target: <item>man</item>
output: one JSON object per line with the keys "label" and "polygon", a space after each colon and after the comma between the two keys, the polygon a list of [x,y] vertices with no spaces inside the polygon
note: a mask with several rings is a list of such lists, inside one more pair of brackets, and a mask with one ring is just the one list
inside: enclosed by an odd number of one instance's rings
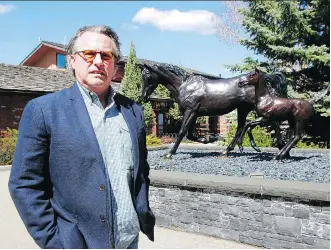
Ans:
{"label": "man", "polygon": [[19,135],[9,182],[9,189],[16,207],[29,233],[41,248],[137,248],[139,231],[144,233],[154,242],[154,232],[155,218],[149,206],[148,195],[150,181],[149,177],[143,112],[139,106],[131,100],[113,91],[110,83],[114,75],[116,63],[120,56],[120,46],[117,35],[111,28],[104,26],[91,26],[80,29],[70,42],[68,49],[68,63],[77,81],[69,88],[34,99],[27,104],[22,115],[19,128]]}

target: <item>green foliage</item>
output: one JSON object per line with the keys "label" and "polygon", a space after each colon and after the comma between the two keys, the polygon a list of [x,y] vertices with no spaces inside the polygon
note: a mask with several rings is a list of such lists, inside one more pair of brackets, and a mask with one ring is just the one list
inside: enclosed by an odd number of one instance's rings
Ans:
{"label": "green foliage", "polygon": [[169,98],[170,97],[170,93],[168,89],[162,85],[160,84],[158,84],[157,88],[154,90],[156,91],[154,91],[157,96],[165,98]]}
{"label": "green foliage", "polygon": [[[261,129],[263,128],[256,126],[252,131],[253,136],[256,144],[258,147],[272,147],[272,144],[273,140],[271,134],[269,133],[264,129]],[[236,130],[237,126],[238,125],[234,124],[232,125],[231,126],[230,131],[227,133],[225,145],[229,145],[232,140],[234,137]],[[249,147],[251,146],[247,133],[246,133],[244,137],[243,144],[244,147]]]}
{"label": "green foliage", "polygon": [[319,145],[313,142],[311,143],[307,142],[309,143],[302,141],[304,140],[300,140],[296,145],[295,148],[314,148],[316,149],[323,148],[323,146],[319,146]]}
{"label": "green foliage", "polygon": [[142,84],[142,77],[140,68],[138,66],[138,61],[133,43],[131,43],[130,51],[127,62],[125,66],[125,71],[124,76],[122,80],[122,86],[121,90],[122,94],[133,100],[139,104],[140,104],[143,109],[144,113],[145,121],[145,126],[147,127],[151,126],[153,122],[153,118],[152,107],[150,103],[144,103],[140,100]]}
{"label": "green foliage", "polygon": [[259,60],[255,60],[251,57],[245,57],[243,63],[241,64],[237,64],[231,65],[229,64],[223,65],[232,72],[237,72],[242,73],[249,72],[256,68],[258,68],[264,71],[264,72],[268,71],[266,69],[261,67],[261,63]]}
{"label": "green foliage", "polygon": [[170,93],[170,91],[161,84],[159,84],[157,88],[155,90],[155,94],[160,97],[166,98],[170,98],[173,102],[173,104],[171,108],[169,110],[168,115],[171,120],[177,120],[181,119],[181,113],[180,113],[178,104],[175,102],[174,98],[171,98]]}
{"label": "green foliage", "polygon": [[[330,14],[330,2],[323,0],[298,0],[290,1],[286,0],[270,1],[253,0],[248,2],[248,7],[240,10],[244,17],[243,25],[250,37],[247,39],[242,39],[240,43],[253,51],[257,54],[263,55],[268,60],[264,61],[255,60],[249,57],[245,58],[243,64],[230,65],[226,65],[231,71],[240,73],[252,70],[257,67],[268,73],[278,69],[285,73],[290,83],[292,83],[293,97],[306,93],[305,99],[310,99],[319,94],[319,91],[327,88],[330,84],[330,42],[329,38]],[[317,111],[325,116],[329,116],[329,110],[330,106],[329,93],[325,97],[318,100],[314,106]]]}
{"label": "green foliage", "polygon": [[149,146],[157,146],[162,145],[162,140],[159,138],[153,135],[147,135],[146,138],[146,145]]}
{"label": "green foliage", "polygon": [[144,103],[144,102],[140,104],[142,107],[144,113],[145,121],[145,126],[148,127],[152,126],[154,125],[153,112],[152,105],[149,103]]}
{"label": "green foliage", "polygon": [[11,129],[7,128],[7,130],[1,131],[0,136],[0,165],[7,165],[12,164],[14,154],[16,146],[16,144],[18,136],[18,130],[14,129]]}
{"label": "green foliage", "polygon": [[179,110],[179,106],[178,104],[174,102],[172,107],[170,108],[168,114],[169,114],[169,118],[170,116],[173,120],[177,120],[181,119],[182,116]]}
{"label": "green foliage", "polygon": [[208,122],[207,121],[209,117],[207,116],[199,116],[197,119],[196,123],[204,124]]}
{"label": "green foliage", "polygon": [[[252,131],[253,136],[255,142],[258,147],[275,147],[275,140],[273,137],[272,133],[269,132],[264,128],[257,126]],[[311,141],[309,137],[304,137],[296,144],[295,148],[309,148],[314,149],[323,148],[327,148],[327,146],[318,143],[313,141]],[[227,134],[224,142],[221,141],[219,144],[221,146],[228,146],[234,137],[237,128],[236,124],[232,124],[230,130]],[[251,145],[247,134],[246,132],[243,142],[243,146],[246,147],[250,147]]]}

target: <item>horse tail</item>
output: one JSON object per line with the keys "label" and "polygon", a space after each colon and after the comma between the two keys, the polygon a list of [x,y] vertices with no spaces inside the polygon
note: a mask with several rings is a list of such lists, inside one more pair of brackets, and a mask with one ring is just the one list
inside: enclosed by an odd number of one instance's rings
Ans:
{"label": "horse tail", "polygon": [[315,104],[316,103],[322,99],[327,95],[329,94],[330,89],[330,85],[328,85],[328,87],[326,89],[319,92],[310,100],[308,101],[312,104]]}

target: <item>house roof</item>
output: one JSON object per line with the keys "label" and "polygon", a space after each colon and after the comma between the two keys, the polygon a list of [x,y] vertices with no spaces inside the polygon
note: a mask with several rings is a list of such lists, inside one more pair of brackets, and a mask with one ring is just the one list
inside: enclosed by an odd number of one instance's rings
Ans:
{"label": "house roof", "polygon": [[[41,42],[24,60],[19,64],[22,65],[40,48],[43,45],[55,48],[56,49],[63,50],[63,52],[66,52],[67,47],[66,45],[48,41],[41,41]],[[220,78],[217,76],[215,76],[211,74],[204,73],[200,71],[195,70],[188,68],[180,66],[178,66],[185,70],[196,75],[199,75],[207,77],[216,78]],[[150,60],[142,59],[138,58],[138,62],[142,64],[144,63],[149,64],[153,64],[160,63],[162,62],[158,62]],[[128,58],[127,56],[122,56],[120,62],[125,63],[127,62]]]}
{"label": "house roof", "polygon": [[[57,70],[35,67],[31,67],[19,65],[11,65],[0,63],[0,90],[9,91],[36,92],[54,92],[72,86],[75,80],[71,73],[66,70]],[[112,82],[112,85],[117,92],[120,88],[120,83],[116,82]]]}
{"label": "house roof", "polygon": [[64,51],[68,48],[67,47],[66,45],[53,42],[47,41],[42,41],[41,43],[45,45],[56,47],[58,49],[60,49]]}

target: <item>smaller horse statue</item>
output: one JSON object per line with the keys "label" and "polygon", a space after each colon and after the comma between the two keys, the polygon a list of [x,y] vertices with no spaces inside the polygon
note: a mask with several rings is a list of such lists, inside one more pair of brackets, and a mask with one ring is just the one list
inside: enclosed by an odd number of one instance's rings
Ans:
{"label": "smaller horse statue", "polygon": [[239,87],[243,87],[247,85],[251,85],[255,87],[255,97],[257,112],[259,115],[268,120],[278,121],[283,121],[287,120],[291,129],[294,133],[294,137],[288,142],[274,158],[276,160],[281,160],[289,156],[289,152],[298,142],[303,136],[306,127],[312,118],[314,111],[312,103],[303,99],[291,98],[283,98],[271,96],[266,84],[264,75],[257,68],[255,70],[242,77],[238,84]]}
{"label": "smaller horse statue", "polygon": [[[256,151],[261,152],[260,148],[257,148],[251,131],[258,125],[267,128],[271,127],[275,131],[275,135],[277,140],[277,147],[281,150],[285,145],[281,138],[280,123],[275,121],[271,122],[270,120],[263,117],[259,116],[256,120],[246,123],[237,142],[239,149],[242,154],[243,150],[243,146],[242,146],[245,133],[247,132],[251,145]],[[287,98],[287,87],[288,83],[286,78],[284,74],[278,71],[269,74],[265,74],[265,78],[269,92],[270,92],[271,96]]]}

